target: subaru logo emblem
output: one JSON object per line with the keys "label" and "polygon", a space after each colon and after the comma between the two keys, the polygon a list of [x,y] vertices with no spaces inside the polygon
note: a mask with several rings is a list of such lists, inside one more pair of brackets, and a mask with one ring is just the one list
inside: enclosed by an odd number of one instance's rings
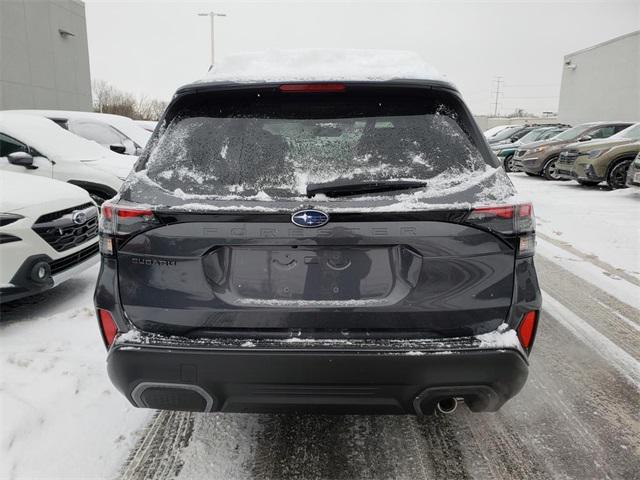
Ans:
{"label": "subaru logo emblem", "polygon": [[87,221],[87,217],[84,211],[74,211],[72,214],[71,219],[75,225],[81,225],[83,224]]}
{"label": "subaru logo emblem", "polygon": [[301,210],[294,213],[291,218],[292,223],[298,226],[307,228],[320,227],[328,223],[329,219],[329,215],[321,211],[315,210]]}

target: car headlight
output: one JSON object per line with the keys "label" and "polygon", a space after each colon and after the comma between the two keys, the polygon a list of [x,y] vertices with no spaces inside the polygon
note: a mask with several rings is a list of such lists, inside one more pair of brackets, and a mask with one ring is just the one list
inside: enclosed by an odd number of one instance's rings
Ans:
{"label": "car headlight", "polygon": [[601,155],[609,150],[609,148],[604,148],[606,149],[596,149],[588,151],[587,154],[590,160],[591,159],[592,159],[600,157]]}
{"label": "car headlight", "polygon": [[535,148],[532,150],[531,149],[531,153],[536,153],[541,152],[547,149],[547,147],[545,146],[542,146]]}
{"label": "car headlight", "polygon": [[17,214],[7,213],[0,213],[0,227],[2,227],[6,225],[8,225],[20,219],[25,218],[22,216]]}

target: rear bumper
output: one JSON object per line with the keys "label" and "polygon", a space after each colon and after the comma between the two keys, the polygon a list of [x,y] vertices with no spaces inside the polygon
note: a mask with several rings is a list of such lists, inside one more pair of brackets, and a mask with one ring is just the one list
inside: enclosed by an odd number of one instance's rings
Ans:
{"label": "rear bumper", "polygon": [[134,406],[172,410],[240,412],[301,412],[324,413],[413,414],[431,414],[439,400],[451,397],[462,398],[472,411],[495,411],[521,390],[527,378],[528,365],[525,354],[515,344],[512,348],[503,341],[494,348],[481,348],[482,343],[475,338],[457,339],[445,346],[441,341],[427,340],[403,348],[395,344],[334,345],[299,342],[247,342],[225,345],[205,340],[185,340],[174,343],[126,334],[116,341],[108,355],[108,373],[113,383]]}

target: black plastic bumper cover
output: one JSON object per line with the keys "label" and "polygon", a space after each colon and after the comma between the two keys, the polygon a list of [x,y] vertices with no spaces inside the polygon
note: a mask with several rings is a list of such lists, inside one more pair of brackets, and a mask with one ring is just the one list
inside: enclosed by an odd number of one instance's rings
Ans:
{"label": "black plastic bumper cover", "polygon": [[108,373],[113,383],[135,406],[175,410],[239,412],[301,412],[320,413],[431,414],[439,400],[451,397],[462,398],[472,411],[495,411],[521,390],[527,378],[528,365],[521,352],[512,349],[468,350],[445,352],[411,352],[328,349],[267,349],[249,348],[225,349],[147,346],[139,344],[118,343],[111,348],[108,359]]}

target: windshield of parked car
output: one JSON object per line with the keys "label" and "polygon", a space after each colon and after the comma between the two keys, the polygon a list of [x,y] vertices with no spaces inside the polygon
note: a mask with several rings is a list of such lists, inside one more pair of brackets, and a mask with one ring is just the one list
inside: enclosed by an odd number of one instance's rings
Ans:
{"label": "windshield of parked car", "polygon": [[543,128],[539,129],[536,129],[531,131],[522,137],[520,138],[519,142],[523,144],[533,142],[543,137],[544,135],[548,130],[547,128]]}
{"label": "windshield of parked car", "polygon": [[367,93],[359,94],[252,94],[216,95],[192,101],[178,109],[153,145],[142,168],[149,179],[164,190],[179,196],[198,195],[252,199],[290,199],[305,195],[307,185],[339,181],[357,182],[399,180],[426,180],[445,173],[453,176],[486,169],[493,157],[483,158],[469,132],[470,118],[452,96]]}
{"label": "windshield of parked car", "polygon": [[523,128],[520,126],[516,126],[514,127],[508,128],[491,137],[491,141],[494,142],[498,142],[502,140],[505,140],[509,138],[514,135],[517,131],[521,130]]}
{"label": "windshield of parked car", "polygon": [[537,140],[542,140],[555,138],[557,135],[567,130],[567,128],[559,128],[557,129],[551,129],[544,132]]}
{"label": "windshield of parked car", "polygon": [[608,138],[612,139],[623,139],[636,140],[640,140],[640,123],[626,128],[618,133]]}
{"label": "windshield of parked car", "polygon": [[554,140],[570,140],[574,139],[578,137],[588,130],[593,127],[593,125],[587,124],[582,124],[584,125],[579,125],[566,130],[555,137],[554,136]]}
{"label": "windshield of parked car", "polygon": [[485,131],[484,132],[485,137],[490,138],[491,138],[498,133],[506,128],[510,128],[509,127],[502,125],[500,126],[493,127]]}

